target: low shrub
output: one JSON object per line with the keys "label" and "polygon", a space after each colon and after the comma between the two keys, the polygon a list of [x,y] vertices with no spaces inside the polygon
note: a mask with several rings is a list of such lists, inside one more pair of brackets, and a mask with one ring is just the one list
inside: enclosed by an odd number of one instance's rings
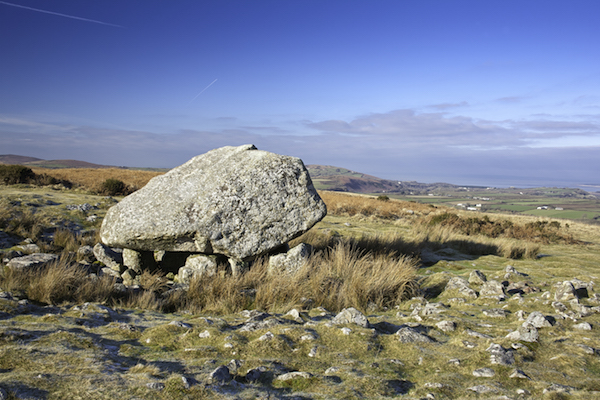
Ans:
{"label": "low shrub", "polygon": [[0,165],[0,182],[6,185],[21,184],[31,184],[39,186],[62,185],[67,188],[71,188],[73,186],[70,181],[56,178],[45,173],[37,174],[31,169],[27,167],[19,165]]}
{"label": "low shrub", "polygon": [[492,238],[505,238],[523,240],[544,243],[576,243],[572,236],[562,231],[560,222],[554,221],[551,222],[540,220],[520,225],[508,220],[492,220],[489,216],[485,215],[482,217],[464,217],[455,213],[445,212],[444,213],[434,214],[423,220],[423,224],[429,227],[439,227],[448,228],[461,234],[469,236],[476,235],[481,235]]}
{"label": "low shrub", "polygon": [[24,166],[18,165],[0,165],[0,182],[7,185],[18,184],[25,184],[30,182],[35,179],[35,175],[33,171],[29,168]]}
{"label": "low shrub", "polygon": [[125,195],[129,194],[129,189],[123,181],[117,179],[111,178],[107,178],[102,184],[100,190],[100,194],[111,196],[120,195]]}

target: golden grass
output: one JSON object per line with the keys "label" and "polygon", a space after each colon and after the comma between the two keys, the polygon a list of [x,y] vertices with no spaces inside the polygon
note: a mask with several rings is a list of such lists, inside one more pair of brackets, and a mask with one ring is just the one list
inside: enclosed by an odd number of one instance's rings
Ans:
{"label": "golden grass", "polygon": [[335,215],[350,216],[350,217],[359,215],[368,217],[373,216],[384,219],[395,219],[420,214],[426,215],[441,207],[412,202],[403,201],[391,199],[383,201],[371,196],[338,192],[324,191],[320,191],[319,194],[327,206],[328,214]]}
{"label": "golden grass", "polygon": [[71,263],[62,256],[59,260],[44,268],[28,270],[17,270],[7,267],[0,272],[0,286],[3,290],[13,292],[24,292],[29,300],[49,304],[61,304],[67,302],[74,302],[79,303],[92,301],[97,302],[104,302],[115,297],[114,287],[115,279],[107,276],[92,278],[86,269],[78,265]]}
{"label": "golden grass", "polygon": [[31,168],[37,174],[45,174],[60,179],[69,181],[76,185],[92,192],[97,192],[101,191],[103,182],[110,178],[120,180],[133,190],[139,189],[148,183],[151,178],[163,174],[160,172],[113,168],[103,169],[81,168],[53,169],[41,168]]}
{"label": "golden grass", "polygon": [[380,254],[362,249],[352,240],[339,240],[334,246],[318,252],[309,261],[298,273],[290,276],[278,274],[268,275],[268,262],[265,258],[255,262],[248,273],[238,277],[224,275],[216,277],[193,279],[187,294],[177,293],[170,301],[177,304],[176,308],[188,309],[193,312],[231,313],[250,308],[254,308],[273,312],[288,310],[309,303],[315,306],[322,306],[332,311],[338,311],[344,308],[353,307],[364,310],[371,306],[382,308],[392,306],[413,295],[417,289],[415,281],[416,263],[414,259],[394,253]]}

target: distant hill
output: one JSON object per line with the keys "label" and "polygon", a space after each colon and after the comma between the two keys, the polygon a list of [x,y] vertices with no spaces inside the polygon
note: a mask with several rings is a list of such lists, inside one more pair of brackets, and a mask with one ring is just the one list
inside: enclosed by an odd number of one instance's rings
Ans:
{"label": "distant hill", "polygon": [[399,181],[383,179],[342,168],[332,166],[314,165],[306,165],[314,184],[318,190],[327,190],[360,193],[384,193],[408,195],[416,195],[433,193],[445,190],[459,190],[460,186],[444,183],[435,183],[429,184],[412,181]]}
{"label": "distant hill", "polygon": [[312,165],[307,165],[313,183],[317,189],[349,192],[366,193],[398,192],[401,188],[397,181],[386,180],[346,169],[332,166]]}
{"label": "distant hill", "polygon": [[15,164],[33,167],[57,169],[68,168],[117,168],[114,166],[102,165],[76,160],[46,160],[33,157],[14,155],[0,155],[0,164]]}
{"label": "distant hill", "polygon": [[38,161],[43,161],[42,159],[31,157],[16,155],[8,154],[10,155],[0,155],[0,164],[7,164],[12,165],[14,164],[23,165],[27,163]]}

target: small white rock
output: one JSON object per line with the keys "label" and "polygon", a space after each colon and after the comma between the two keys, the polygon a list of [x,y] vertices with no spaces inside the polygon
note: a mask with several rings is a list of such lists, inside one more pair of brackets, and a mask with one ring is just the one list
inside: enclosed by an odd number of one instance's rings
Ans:
{"label": "small white rock", "polygon": [[587,322],[584,322],[574,325],[573,326],[574,329],[581,330],[592,330],[592,325]]}
{"label": "small white rock", "polygon": [[209,331],[207,330],[204,331],[199,334],[200,339],[201,338],[207,338],[211,336]]}
{"label": "small white rock", "polygon": [[269,331],[265,333],[265,334],[258,338],[258,340],[263,341],[271,340],[274,339],[275,336]]}

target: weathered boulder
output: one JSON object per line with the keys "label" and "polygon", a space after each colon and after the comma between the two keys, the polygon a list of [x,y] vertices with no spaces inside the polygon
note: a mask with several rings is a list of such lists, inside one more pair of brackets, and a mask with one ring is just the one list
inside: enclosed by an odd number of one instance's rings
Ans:
{"label": "weathered boulder", "polygon": [[444,293],[448,296],[456,295],[472,299],[476,299],[478,296],[476,291],[470,288],[467,280],[463,278],[459,277],[452,277],[448,282],[445,288]]}
{"label": "weathered boulder", "polygon": [[366,316],[356,309],[352,307],[344,309],[333,318],[332,323],[335,324],[355,324],[365,328],[369,328],[370,324]]}
{"label": "weathered boulder", "polygon": [[85,245],[78,248],[76,255],[78,263],[79,262],[89,264],[93,263],[96,259],[92,247],[88,245]]}
{"label": "weathered boulder", "polygon": [[307,263],[312,250],[312,246],[302,243],[288,251],[287,253],[278,254],[270,257],[268,269],[269,274],[278,274],[282,273],[291,275],[297,272]]}
{"label": "weathered boulder", "polygon": [[505,293],[503,285],[499,282],[495,280],[491,280],[484,282],[480,290],[480,297],[486,297],[502,299],[505,298]]}
{"label": "weathered boulder", "polygon": [[432,343],[436,341],[421,331],[424,331],[418,327],[402,326],[396,333],[396,337],[397,335],[399,341],[403,343]]}
{"label": "weathered boulder", "polygon": [[123,261],[124,266],[131,269],[135,271],[139,274],[145,269],[149,269],[151,270],[156,269],[157,265],[156,261],[154,257],[154,253],[150,251],[138,251],[130,249],[123,249],[122,255]]}
{"label": "weathered boulder", "polygon": [[326,207],[314,188],[307,170],[300,159],[258,150],[251,144],[237,147],[223,147],[196,157],[163,175],[155,177],[143,188],[128,196],[110,209],[102,222],[101,239],[107,246],[152,251],[157,250],[223,254],[233,259],[246,260],[274,249],[307,231],[326,215]]}
{"label": "weathered boulder", "polygon": [[470,273],[468,281],[471,284],[480,285],[484,284],[487,280],[487,278],[485,274],[478,270],[474,270]]}
{"label": "weathered boulder", "polygon": [[45,266],[54,261],[58,259],[58,255],[54,254],[44,253],[35,253],[29,255],[13,258],[9,261],[7,265],[12,268],[21,270],[25,270],[35,268],[39,268]]}
{"label": "weathered boulder", "polygon": [[126,269],[123,264],[123,253],[122,249],[116,248],[111,248],[101,243],[97,243],[93,248],[93,252],[96,259],[105,265],[109,268],[119,273],[123,273]]}
{"label": "weathered boulder", "polygon": [[180,268],[178,274],[178,281],[182,283],[189,283],[193,277],[214,276],[217,272],[217,260],[215,256],[211,256],[199,254],[189,256],[186,261],[185,266]]}

